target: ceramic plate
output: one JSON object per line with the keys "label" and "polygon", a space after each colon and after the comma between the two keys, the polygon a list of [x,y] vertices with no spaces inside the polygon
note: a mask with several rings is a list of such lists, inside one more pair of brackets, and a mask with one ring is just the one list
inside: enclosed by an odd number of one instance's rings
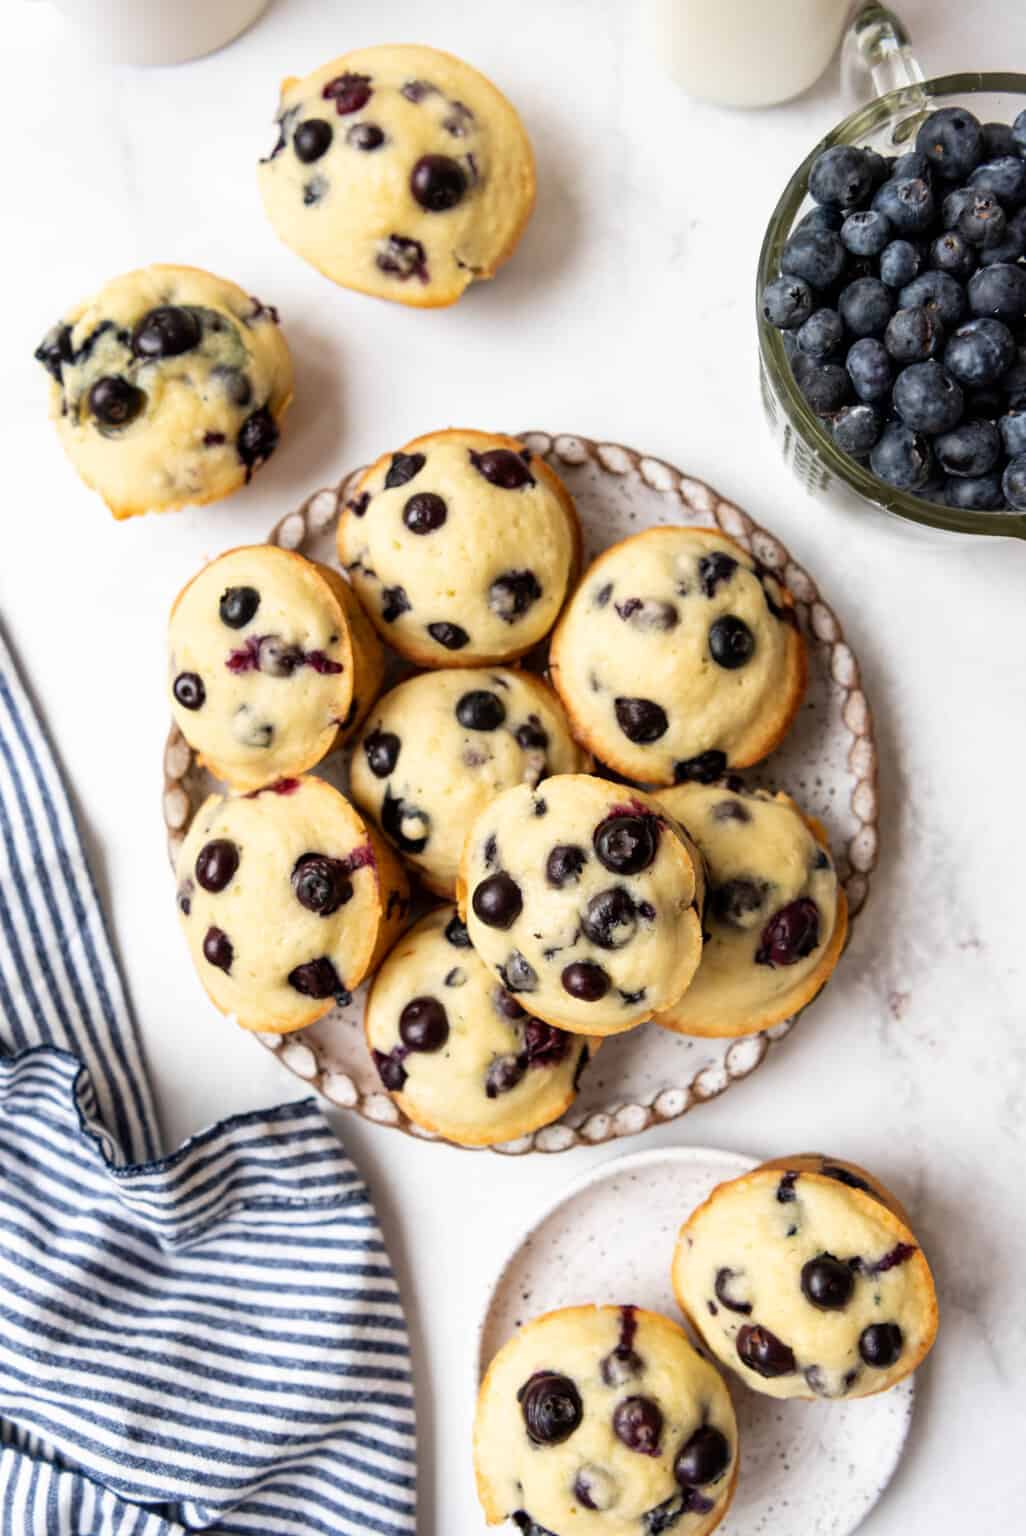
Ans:
{"label": "ceramic plate", "polygon": [[[561,474],[575,498],[580,513],[588,561],[610,544],[647,527],[670,523],[720,526],[781,579],[795,596],[800,623],[809,645],[809,684],[806,698],[786,741],[766,761],[741,775],[751,785],[784,789],[826,826],[854,920],[865,901],[877,855],[877,756],[870,710],[860,682],[858,665],[836,617],[814,581],[774,536],[707,486],[667,464],[618,445],[597,443],[583,437],[532,432],[517,434]],[[762,1061],[771,1042],[786,1036],[795,1021],[787,1020],[762,1034],[742,1039],[688,1039],[650,1024],[609,1039],[583,1079],[581,1094],[562,1120],[497,1149],[508,1153],[553,1152],[637,1134],[653,1124],[675,1119],[750,1074]],[[339,1106],[354,1109],[369,1120],[430,1139],[409,1123],[381,1088],[365,1046],[362,1026],[363,988],[345,1009],[335,1009],[315,1025],[285,1037],[264,1034],[253,1037],[277,1054],[283,1065]],[[273,528],[270,541],[336,566],[335,533],[339,511],[356,471],[334,489],[319,491]],[[172,860],[201,799],[217,786],[197,765],[185,740],[173,728],[165,750],[163,807]],[[341,787],[345,784],[345,763],[336,755],[316,770]]]}
{"label": "ceramic plate", "polygon": [[[528,1318],[556,1308],[583,1303],[632,1304],[680,1318],[669,1279],[675,1237],[686,1216],[721,1182],[751,1170],[758,1160],[729,1152],[696,1148],[673,1148],[612,1159],[576,1182],[534,1223],[511,1252],[490,1295],[480,1329],[475,1389],[494,1354]],[[857,1401],[779,1401],[752,1391],[728,1374],[741,1440],[741,1470],[735,1499],[716,1536],[767,1536],[780,1532],[814,1536],[845,1536],[856,1529],[882,1494],[899,1461],[909,1429],[914,1400],[914,1377],[909,1377],[887,1393]]]}

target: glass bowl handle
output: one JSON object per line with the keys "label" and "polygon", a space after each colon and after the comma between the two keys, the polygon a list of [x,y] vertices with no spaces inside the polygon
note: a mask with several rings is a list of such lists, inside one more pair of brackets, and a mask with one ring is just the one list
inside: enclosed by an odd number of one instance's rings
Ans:
{"label": "glass bowl handle", "polygon": [[924,80],[924,73],[910,46],[910,39],[905,25],[893,10],[872,0],[864,0],[857,8],[849,24],[843,47],[843,73],[847,92],[862,101],[871,95],[881,96],[895,89],[919,86]]}

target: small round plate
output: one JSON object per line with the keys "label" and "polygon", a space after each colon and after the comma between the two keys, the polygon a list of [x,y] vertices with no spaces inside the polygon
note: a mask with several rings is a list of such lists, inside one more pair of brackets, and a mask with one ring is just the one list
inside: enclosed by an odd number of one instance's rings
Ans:
{"label": "small round plate", "polygon": [[[680,1318],[669,1277],[676,1235],[687,1216],[720,1183],[751,1170],[758,1160],[727,1151],[683,1147],[637,1153],[608,1161],[575,1182],[524,1233],[505,1262],[488,1299],[479,1334],[474,1393],[495,1353],[525,1321],[547,1311],[576,1304],[632,1304]],[[727,1380],[739,1422],[741,1467],[736,1496],[716,1536],[764,1536],[776,1530],[810,1536],[849,1536],[880,1498],[897,1466],[908,1434],[914,1402],[914,1376],[879,1396],[851,1401],[780,1401],[750,1390],[728,1373]]]}
{"label": "small round plate", "polygon": [[[752,786],[788,790],[804,810],[824,822],[854,920],[865,901],[878,850],[877,752],[870,709],[861,686],[858,665],[835,615],[813,580],[773,535],[709,487],[668,464],[619,445],[537,431],[516,434],[556,469],[574,496],[582,524],[586,562],[613,543],[648,527],[669,524],[717,526],[736,540],[791,590],[810,657],[806,698],[784,742],[768,759],[741,775]],[[577,1099],[560,1121],[495,1149],[506,1153],[557,1152],[638,1134],[652,1125],[675,1119],[747,1076],[761,1064],[771,1043],[791,1032],[791,1018],[758,1035],[737,1039],[687,1038],[650,1024],[609,1039],[585,1075]],[[315,1025],[291,1035],[256,1035],[291,1071],[340,1107],[355,1110],[370,1121],[434,1140],[409,1123],[378,1082],[361,1029],[366,989],[359,989],[346,1009],[335,1008]],[[337,568],[336,532],[339,513],[358,469],[333,488],[316,492],[272,529],[269,541]],[[163,810],[172,861],[201,799],[219,787],[201,767],[175,727],[165,749]],[[315,771],[345,789],[345,761],[336,753]]]}

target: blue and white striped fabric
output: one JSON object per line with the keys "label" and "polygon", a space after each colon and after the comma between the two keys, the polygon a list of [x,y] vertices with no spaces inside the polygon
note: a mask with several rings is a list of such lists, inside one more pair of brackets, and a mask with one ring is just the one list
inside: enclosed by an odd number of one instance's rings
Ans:
{"label": "blue and white striped fabric", "polygon": [[339,1536],[369,1532],[411,1536],[415,1528],[415,1416],[409,1345],[398,1291],[367,1189],[313,1099],[237,1117],[194,1137],[170,1157],[159,1158],[159,1135],[138,1034],[106,931],[70,805],[48,745],[0,636],[0,1017],[0,1201],[0,1536],[179,1536],[213,1530],[220,1536]]}

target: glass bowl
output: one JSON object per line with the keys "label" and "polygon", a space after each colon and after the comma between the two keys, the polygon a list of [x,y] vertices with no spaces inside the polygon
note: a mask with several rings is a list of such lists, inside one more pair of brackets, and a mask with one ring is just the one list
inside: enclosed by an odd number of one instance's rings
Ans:
{"label": "glass bowl", "polygon": [[878,97],[849,116],[817,144],[792,176],[769,223],[760,254],[756,291],[762,400],[771,428],[784,456],[808,490],[822,495],[837,480],[874,505],[916,523],[954,532],[1026,538],[1026,514],[1013,511],[976,512],[949,508],[888,486],[871,473],[868,467],[840,452],[820,419],[808,407],[790,371],[782,334],[763,319],[759,298],[765,285],[779,274],[782,249],[796,222],[813,205],[806,192],[812,163],[823,150],[840,143],[871,147],[886,155],[900,154],[913,146],[917,129],[926,114],[942,106],[961,105],[973,111],[981,120],[1010,122],[1026,105],[1026,75],[1010,73],[967,73],[911,82]]}

